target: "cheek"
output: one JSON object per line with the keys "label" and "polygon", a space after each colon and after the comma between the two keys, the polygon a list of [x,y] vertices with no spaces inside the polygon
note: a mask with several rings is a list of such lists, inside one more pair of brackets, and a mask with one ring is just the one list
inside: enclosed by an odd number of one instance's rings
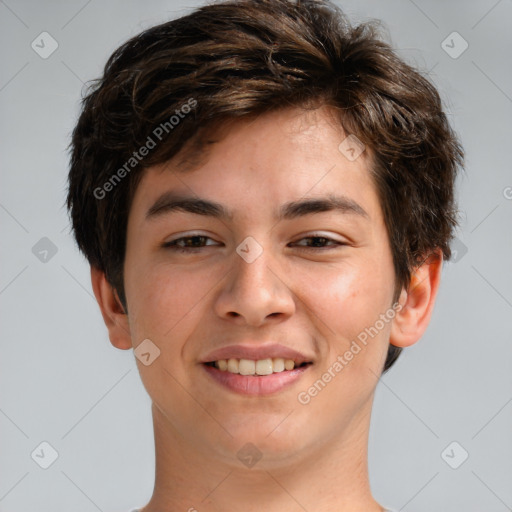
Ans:
{"label": "cheek", "polygon": [[393,292],[393,279],[392,268],[382,265],[383,262],[361,260],[356,263],[348,263],[313,273],[308,277],[309,283],[304,288],[304,295],[306,303],[325,324],[327,336],[335,340],[335,345],[342,345],[336,349],[342,349],[349,340],[355,339],[361,330],[374,324],[380,314],[385,312],[390,306]]}
{"label": "cheek", "polygon": [[129,308],[134,321],[133,326],[139,334],[163,342],[171,336],[175,338],[178,330],[184,323],[183,318],[193,318],[196,307],[203,300],[207,300],[206,293],[212,286],[208,283],[212,278],[212,272],[196,271],[181,271],[175,266],[171,268],[163,264],[156,264],[147,269],[127,275],[127,294],[130,300]]}
{"label": "cheek", "polygon": [[319,279],[312,289],[312,300],[316,301],[317,306],[313,310],[321,320],[318,325],[327,325],[325,345],[326,352],[321,364],[306,384],[298,401],[310,419],[312,428],[325,429],[325,425],[334,425],[333,435],[342,422],[349,422],[359,413],[362,403],[366,403],[374,391],[387,350],[391,320],[382,321],[380,316],[387,312],[391,305],[393,278],[392,269],[377,265],[365,265],[355,266]]}
{"label": "cheek", "polygon": [[137,213],[144,209],[141,205],[145,200],[142,188],[138,203],[134,200],[132,207],[133,218],[129,218],[127,228],[127,236],[124,266],[125,289],[128,306],[130,326],[134,340],[141,340],[145,338],[153,339],[162,348],[164,339],[163,334],[169,332],[187,313],[199,299],[194,300],[197,287],[193,282],[199,279],[190,272],[183,272],[178,265],[169,265],[170,253],[158,245],[162,237],[161,230],[150,228],[146,231],[142,221],[138,221]]}

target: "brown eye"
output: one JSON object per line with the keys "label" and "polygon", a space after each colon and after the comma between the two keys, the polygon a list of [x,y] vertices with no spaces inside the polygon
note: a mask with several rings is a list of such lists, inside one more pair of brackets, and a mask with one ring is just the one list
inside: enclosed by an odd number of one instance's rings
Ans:
{"label": "brown eye", "polygon": [[[312,236],[308,237],[304,237],[299,241],[306,240],[311,240],[315,242],[312,245],[300,246],[301,250],[322,249],[329,249],[335,247],[346,245],[345,243],[326,237],[320,236]],[[323,244],[329,243],[330,242],[334,245],[327,246]]]}
{"label": "brown eye", "polygon": [[[213,240],[207,236],[201,235],[191,235],[193,236],[181,237],[176,239],[165,243],[163,247],[174,251],[187,252],[197,252],[204,248],[203,242],[207,240]],[[186,243],[182,244],[183,240]]]}

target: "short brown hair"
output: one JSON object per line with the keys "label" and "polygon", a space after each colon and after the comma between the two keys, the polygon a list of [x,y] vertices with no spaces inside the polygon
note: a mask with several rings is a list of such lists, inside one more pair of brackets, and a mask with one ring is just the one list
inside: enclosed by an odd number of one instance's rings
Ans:
{"label": "short brown hair", "polygon": [[[347,134],[353,134],[368,147],[372,156],[370,169],[375,181],[390,240],[396,277],[395,301],[402,287],[409,286],[412,271],[432,250],[441,248],[445,259],[450,259],[450,242],[457,224],[454,197],[455,174],[463,162],[463,151],[444,114],[438,91],[424,76],[403,61],[379,35],[377,22],[367,22],[353,27],[336,5],[326,0],[228,0],[206,5],[187,15],[145,30],[119,47],[107,61],[102,77],[94,81],[82,102],[82,111],[72,135],[68,201],[76,242],[92,266],[102,270],[127,310],[123,279],[128,212],[143,169],[169,160],[192,142],[197,155],[203,144],[202,136],[219,123],[283,108],[331,106],[339,113],[339,123]],[[164,135],[141,161],[132,161],[134,152],[148,143],[157,126]],[[390,344],[384,370],[391,368],[402,349]],[[171,120],[182,112],[177,125]],[[185,104],[195,107],[186,114]]]}

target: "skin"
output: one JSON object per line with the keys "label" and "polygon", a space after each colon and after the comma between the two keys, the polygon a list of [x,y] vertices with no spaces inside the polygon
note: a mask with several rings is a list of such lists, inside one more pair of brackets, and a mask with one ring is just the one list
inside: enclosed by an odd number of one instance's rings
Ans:
{"label": "skin", "polygon": [[[208,158],[193,170],[179,173],[173,161],[147,169],[137,189],[129,215],[124,275],[128,310],[127,316],[101,271],[91,268],[92,285],[113,345],[121,350],[135,348],[146,338],[160,348],[160,354],[148,367],[136,359],[144,386],[152,400],[156,455],[156,479],[153,495],[143,512],[192,511],[304,512],[375,512],[384,510],[371,495],[367,464],[367,446],[374,392],[383,367],[389,343],[406,348],[419,340],[428,325],[439,284],[443,256],[437,250],[414,274],[411,286],[400,294],[401,309],[306,406],[298,402],[298,393],[308,389],[350,346],[352,341],[392,306],[395,280],[391,250],[377,194],[368,170],[370,150],[351,162],[337,148],[346,136],[330,111],[323,107],[309,112],[293,109],[274,112],[228,124],[209,147]],[[248,397],[225,389],[208,376],[199,362],[210,351],[233,343],[261,343],[278,342],[311,356],[314,363],[297,383],[269,397]],[[233,220],[221,220],[179,211],[147,220],[146,213],[158,196],[167,189],[217,201],[233,211]],[[367,218],[352,213],[324,212],[277,222],[272,213],[286,201],[324,196],[334,191],[355,200],[368,214]],[[162,244],[191,233],[209,237],[197,253],[173,252]],[[249,264],[234,250],[249,235],[263,247],[263,254]],[[245,467],[236,454],[247,443],[255,445],[263,457],[251,468]],[[324,240],[322,249],[314,248],[313,234],[346,243],[340,246]]]}

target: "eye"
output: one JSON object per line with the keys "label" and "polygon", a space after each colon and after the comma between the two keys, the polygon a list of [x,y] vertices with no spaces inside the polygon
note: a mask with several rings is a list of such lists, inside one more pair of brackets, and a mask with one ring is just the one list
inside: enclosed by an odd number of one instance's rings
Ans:
{"label": "eye", "polygon": [[[196,253],[201,251],[205,247],[204,243],[207,240],[212,240],[211,238],[203,235],[193,235],[185,237],[181,237],[163,244],[163,247],[175,251],[186,253]],[[295,244],[302,250],[328,250],[334,247],[346,245],[345,243],[323,236],[311,236],[309,237],[305,237],[299,240],[300,241],[306,240],[315,241],[313,245],[300,246],[296,241]],[[327,242],[332,244],[330,246],[326,246]],[[209,244],[210,246],[216,244]]]}
{"label": "eye", "polygon": [[[347,245],[346,243],[342,242],[327,237],[312,235],[314,236],[305,237],[299,240],[301,241],[305,240],[316,241],[313,245],[299,246],[301,250],[307,250],[316,249],[323,250],[333,248],[333,247]],[[330,242],[335,245],[327,246],[323,244]]]}
{"label": "eye", "polygon": [[[205,245],[196,245],[196,243],[202,244],[201,243],[206,240],[213,240],[207,236],[201,235],[193,235],[191,236],[183,237],[164,243],[163,247],[171,250],[176,251],[187,253],[194,252],[199,252]],[[185,241],[185,246],[181,245],[181,241]],[[192,243],[187,243],[187,241],[192,241]]]}

